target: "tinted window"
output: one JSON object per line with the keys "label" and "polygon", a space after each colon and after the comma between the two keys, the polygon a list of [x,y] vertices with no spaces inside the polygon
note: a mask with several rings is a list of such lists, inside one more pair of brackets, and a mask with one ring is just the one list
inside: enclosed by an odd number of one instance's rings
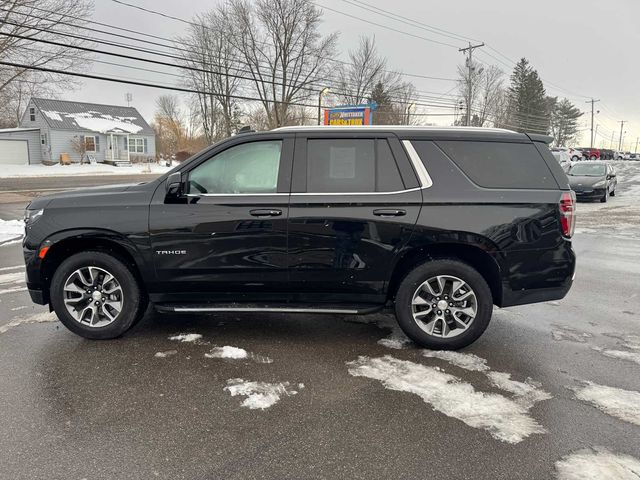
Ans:
{"label": "tinted window", "polygon": [[460,141],[440,141],[436,142],[443,150],[471,180],[480,186],[488,188],[524,188],[557,189],[557,185],[543,158],[532,144],[492,142]]}
{"label": "tinted window", "polygon": [[571,167],[569,171],[569,175],[573,175],[575,176],[579,175],[590,176],[605,176],[605,165],[586,162],[584,163],[576,164]]}
{"label": "tinted window", "polygon": [[230,148],[209,159],[192,170],[189,176],[189,193],[245,194],[258,193],[275,193],[277,189],[277,183],[282,145],[282,141],[261,141],[238,145]]}
{"label": "tinted window", "polygon": [[307,191],[313,193],[376,192],[398,191],[404,188],[398,169],[388,144],[386,140],[364,139],[312,139],[307,142]]}

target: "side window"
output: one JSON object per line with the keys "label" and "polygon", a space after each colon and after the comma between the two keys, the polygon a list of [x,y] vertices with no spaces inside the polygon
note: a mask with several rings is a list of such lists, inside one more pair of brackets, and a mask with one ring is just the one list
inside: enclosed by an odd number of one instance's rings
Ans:
{"label": "side window", "polygon": [[276,193],[282,146],[282,140],[274,141],[260,141],[236,145],[212,157],[193,169],[189,174],[188,193],[233,194]]}
{"label": "side window", "polygon": [[436,141],[438,145],[446,154],[473,182],[482,187],[489,188],[519,188],[542,189],[554,189],[558,188],[557,184],[543,158],[533,144],[497,142],[459,141]]}
{"label": "side window", "polygon": [[307,143],[307,192],[314,193],[381,192],[398,191],[404,188],[397,166],[387,141],[382,139],[311,139]]}

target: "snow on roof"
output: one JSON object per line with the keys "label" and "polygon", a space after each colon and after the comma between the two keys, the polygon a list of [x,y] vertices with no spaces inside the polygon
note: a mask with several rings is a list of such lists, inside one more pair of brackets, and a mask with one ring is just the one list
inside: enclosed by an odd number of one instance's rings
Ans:
{"label": "snow on roof", "polygon": [[132,107],[106,105],[48,99],[32,98],[33,102],[42,113],[47,123],[52,129],[69,130],[84,130],[101,133],[126,133],[154,135],[154,132],[138,111]]}

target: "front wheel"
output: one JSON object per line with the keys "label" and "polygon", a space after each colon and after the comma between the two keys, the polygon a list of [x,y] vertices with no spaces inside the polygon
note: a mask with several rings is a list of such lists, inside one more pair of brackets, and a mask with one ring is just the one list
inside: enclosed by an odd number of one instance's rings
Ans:
{"label": "front wheel", "polygon": [[52,306],[61,322],[71,331],[83,337],[91,339],[112,339],[120,336],[135,324],[143,314],[146,306],[145,298],[131,269],[121,260],[104,252],[92,251],[75,254],[63,261],[56,271],[52,279],[50,293]]}
{"label": "front wheel", "polygon": [[420,345],[431,349],[448,350],[459,349],[469,345],[479,338],[487,327],[491,319],[493,302],[491,291],[483,277],[469,265],[455,260],[444,259],[426,262],[412,270],[401,282],[395,300],[395,310],[398,323],[407,336]]}
{"label": "front wheel", "polygon": [[590,160],[595,160],[598,158],[594,155],[592,155],[591,157],[590,155]]}

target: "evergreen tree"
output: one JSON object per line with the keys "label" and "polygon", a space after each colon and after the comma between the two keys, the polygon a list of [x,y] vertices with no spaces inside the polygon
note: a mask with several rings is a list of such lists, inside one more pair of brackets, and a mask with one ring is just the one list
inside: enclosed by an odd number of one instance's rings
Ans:
{"label": "evergreen tree", "polygon": [[526,59],[522,58],[515,67],[511,77],[511,84],[509,88],[510,105],[509,110],[509,122],[512,128],[520,132],[538,133],[547,134],[549,130],[550,114],[549,104],[543,83],[536,70],[531,67]]}
{"label": "evergreen tree", "polygon": [[557,146],[567,146],[575,142],[578,132],[578,120],[584,114],[567,99],[565,98],[559,101],[554,101],[551,117],[551,134],[554,138],[554,144]]}
{"label": "evergreen tree", "polygon": [[375,102],[377,105],[377,109],[373,114],[373,125],[386,125],[391,124],[390,119],[392,116],[393,105],[391,97],[389,93],[385,88],[384,84],[379,80],[374,86],[371,92],[371,102]]}

